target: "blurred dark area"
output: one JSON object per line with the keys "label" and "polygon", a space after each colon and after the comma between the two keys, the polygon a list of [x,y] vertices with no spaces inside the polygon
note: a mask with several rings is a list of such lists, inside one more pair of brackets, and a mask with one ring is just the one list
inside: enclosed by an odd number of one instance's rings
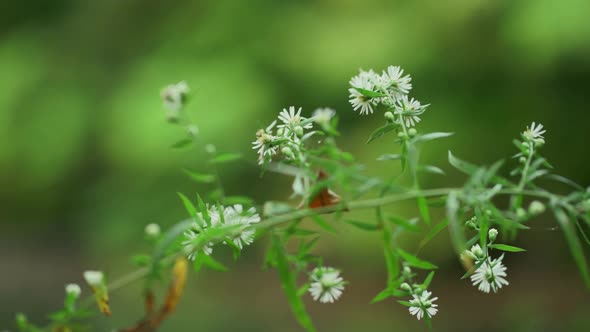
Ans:
{"label": "blurred dark area", "polygon": [[[159,1],[153,0],[51,1],[1,1],[0,7],[0,329],[14,330],[14,313],[24,311],[33,322],[44,323],[46,313],[61,308],[66,282],[81,282],[82,270],[103,269],[112,279],[133,270],[128,258],[149,248],[143,241],[143,226],[153,221],[167,228],[187,215],[175,192],[205,193],[212,188],[189,181],[182,169],[200,170],[206,164],[192,149],[170,149],[184,134],[181,128],[166,123],[158,92],[165,85],[185,79],[192,88],[192,98],[187,110],[200,129],[200,136],[221,151],[241,151],[248,162],[219,169],[228,194],[251,196],[258,202],[288,199],[291,189],[290,179],[272,174],[261,178],[251,142],[257,129],[270,123],[283,107],[300,105],[308,116],[316,107],[333,107],[341,118],[339,145],[354,155],[370,175],[386,176],[399,170],[375,161],[376,156],[397,149],[391,139],[364,144],[371,131],[383,123],[382,113],[360,117],[348,104],[348,81],[360,68],[380,71],[388,65],[400,65],[414,78],[412,96],[430,105],[417,130],[456,132],[453,137],[427,145],[421,158],[444,169],[449,174],[424,178],[423,186],[457,186],[465,178],[447,165],[447,151],[472,162],[486,164],[506,158],[505,175],[514,164],[510,157],[515,151],[511,141],[534,120],[547,127],[545,154],[557,172],[585,186],[590,184],[589,122],[590,60],[590,2],[586,0],[455,0],[441,1],[343,0]],[[561,233],[549,214],[534,221],[531,230],[519,234],[518,245],[529,251],[507,256],[509,286],[490,296],[459,279],[463,272],[443,231],[421,254],[441,267],[431,287],[439,302],[440,313],[434,319],[435,331],[590,331],[590,292],[584,288]],[[220,258],[233,269],[227,273],[207,271],[192,279],[177,311],[164,325],[161,331],[299,331],[274,271],[262,271],[265,239],[246,250],[241,260],[233,264],[230,253],[219,250]],[[385,268],[377,235],[338,225],[339,235],[324,234],[317,250],[327,264],[341,268],[349,284],[342,299],[333,305],[308,304],[320,331],[422,331],[427,329],[394,300],[372,305],[368,303],[385,285]],[[132,325],[142,315],[141,284],[136,284],[112,296],[113,317],[92,320],[97,332]],[[408,218],[417,214],[411,203],[387,207]],[[351,216],[368,221],[374,216],[372,211],[359,211]],[[407,238],[407,247],[415,246],[416,238]],[[445,213],[436,209],[436,221]]]}

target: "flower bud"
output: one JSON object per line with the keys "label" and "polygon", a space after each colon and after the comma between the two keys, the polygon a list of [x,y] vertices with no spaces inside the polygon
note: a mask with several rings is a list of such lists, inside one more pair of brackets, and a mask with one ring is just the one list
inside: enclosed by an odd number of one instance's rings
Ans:
{"label": "flower bud", "polygon": [[283,136],[284,134],[284,128],[282,127],[280,128],[278,128],[277,133],[278,136]]}
{"label": "flower bud", "polygon": [[417,130],[414,128],[410,128],[408,131],[408,135],[411,137],[416,136],[417,134]]}
{"label": "flower bud", "polygon": [[299,137],[302,137],[304,133],[303,127],[299,126],[296,126],[294,129],[295,134]]}
{"label": "flower bud", "polygon": [[398,131],[398,137],[403,140],[407,138],[407,136],[404,132],[400,131],[399,133]]}
{"label": "flower bud", "polygon": [[385,119],[386,119],[390,121],[394,121],[394,114],[392,112],[388,111],[384,114]]}
{"label": "flower bud", "polygon": [[410,292],[411,290],[411,288],[409,284],[407,283],[403,283],[400,285],[400,289],[402,289],[402,290]]}
{"label": "flower bud", "polygon": [[470,250],[471,252],[476,258],[477,259],[483,258],[484,255],[482,250],[478,243],[477,245],[472,246],[471,250]]}
{"label": "flower bud", "polygon": [[536,138],[534,141],[535,145],[539,147],[543,146],[545,144],[545,140],[542,138]]}
{"label": "flower bud", "polygon": [[478,258],[474,253],[469,250],[465,250],[463,253],[463,255],[468,257],[472,259],[473,260],[477,260]]}
{"label": "flower bud", "polygon": [[541,202],[536,200],[531,202],[528,208],[529,213],[532,215],[538,215],[544,213],[546,208],[544,204]]}
{"label": "flower bud", "polygon": [[526,218],[527,214],[525,210],[522,208],[518,208],[516,211],[516,215],[518,219],[522,219]]}
{"label": "flower bud", "polygon": [[215,145],[211,144],[207,144],[205,147],[206,152],[212,154],[214,154],[216,152],[216,148]]}
{"label": "flower bud", "polygon": [[103,285],[103,281],[104,277],[103,273],[100,271],[85,271],[83,274],[84,278],[89,285],[93,287],[98,287]]}
{"label": "flower bud", "polygon": [[524,156],[522,156],[519,158],[519,162],[524,164],[525,162],[526,164],[526,160],[527,160]]}
{"label": "flower bud", "polygon": [[284,155],[291,159],[294,159],[294,155],[292,149],[286,146],[282,148],[281,151]]}
{"label": "flower bud", "polygon": [[485,216],[491,217],[493,214],[492,210],[488,209],[487,209],[483,212],[487,215]]}
{"label": "flower bud", "polygon": [[146,235],[150,238],[155,238],[159,236],[160,234],[160,227],[158,224],[154,223],[149,223],[151,224],[146,225],[144,230]]}
{"label": "flower bud", "polygon": [[67,284],[65,287],[66,294],[71,295],[75,298],[78,298],[81,292],[81,289],[79,285],[74,283],[70,283],[72,284]]}
{"label": "flower bud", "polygon": [[490,242],[494,242],[496,240],[498,233],[498,232],[495,228],[491,228],[488,232],[488,235]]}
{"label": "flower bud", "polygon": [[406,276],[411,274],[411,270],[410,267],[406,266],[404,266],[403,269],[403,274],[406,275]]}

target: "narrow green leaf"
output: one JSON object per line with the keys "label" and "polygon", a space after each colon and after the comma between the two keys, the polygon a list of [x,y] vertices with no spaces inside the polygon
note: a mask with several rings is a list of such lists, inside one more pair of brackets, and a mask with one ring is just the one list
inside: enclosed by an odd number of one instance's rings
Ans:
{"label": "narrow green leaf", "polygon": [[418,196],[417,201],[420,213],[425,223],[425,224],[429,226],[431,224],[431,220],[430,216],[429,209],[426,198],[422,196]]}
{"label": "narrow green leaf", "polygon": [[242,157],[242,155],[238,153],[225,153],[218,155],[217,155],[208,162],[217,164],[226,163],[232,162],[238,160]]}
{"label": "narrow green leaf", "polygon": [[[197,193],[197,200],[199,211],[201,214],[207,225],[207,226],[211,226],[211,219],[208,210],[207,206],[199,195]],[[220,218],[221,217],[223,217],[223,211],[219,211]]]}
{"label": "narrow green leaf", "polygon": [[427,289],[431,283],[435,274],[435,271],[431,271],[427,276],[422,284],[422,288],[425,289]]}
{"label": "narrow green leaf", "polygon": [[455,133],[445,132],[435,132],[433,133],[428,133],[423,135],[419,135],[412,139],[416,142],[423,142],[451,136]]}
{"label": "narrow green leaf", "polygon": [[385,97],[388,96],[382,93],[364,89],[355,87],[352,87],[364,96],[372,98],[381,97]]}
{"label": "narrow green leaf", "polygon": [[316,215],[311,216],[311,217],[318,226],[327,231],[333,233],[337,233],[336,229],[331,226],[328,222],[320,216],[318,215]]}
{"label": "narrow green leaf", "polygon": [[182,148],[190,145],[193,141],[192,139],[188,138],[184,138],[176,142],[172,145],[171,144],[171,148]]}
{"label": "narrow green leaf", "polygon": [[468,277],[480,267],[487,261],[484,259],[480,261],[467,271],[464,274],[460,279],[462,280]]}
{"label": "narrow green leaf", "polygon": [[382,161],[397,160],[401,159],[401,155],[399,154],[383,154],[377,158],[377,161]]}
{"label": "narrow green leaf", "polygon": [[413,306],[409,301],[405,301],[399,300],[397,302],[402,305],[407,307],[411,307]]}
{"label": "narrow green leaf", "polygon": [[239,204],[247,206],[252,206],[254,205],[254,201],[250,198],[245,196],[227,196],[229,197],[225,197],[224,202],[225,205],[230,205]]}
{"label": "narrow green leaf", "polygon": [[472,175],[473,174],[477,171],[478,167],[477,166],[459,159],[457,158],[449,151],[448,154],[448,160],[450,164],[458,170],[468,175]]}
{"label": "narrow green leaf", "polygon": [[488,247],[503,251],[510,252],[522,252],[526,251],[525,249],[517,247],[504,244],[492,244]]}
{"label": "narrow green leaf", "polygon": [[316,330],[312,323],[311,319],[306,311],[303,301],[297,294],[297,290],[295,276],[290,270],[288,260],[282,244],[278,237],[275,235],[272,239],[272,243],[276,256],[276,267],[279,274],[279,278],[283,289],[286,294],[289,303],[296,319],[303,328],[309,332],[315,332]]}
{"label": "narrow green leaf", "polygon": [[460,255],[465,249],[466,245],[466,241],[462,223],[459,221],[458,216],[459,204],[458,193],[455,191],[451,191],[447,198],[446,211],[451,239],[454,248],[457,255]]}
{"label": "narrow green leaf", "polygon": [[370,143],[376,139],[393,130],[399,126],[399,125],[393,123],[389,123],[379,128],[372,133],[368,139],[366,143]]}
{"label": "narrow green leaf", "polygon": [[209,174],[196,173],[186,169],[183,169],[183,172],[189,176],[192,180],[198,183],[211,183],[215,181],[216,177],[215,175]]}
{"label": "narrow green leaf", "polygon": [[393,295],[391,290],[388,288],[383,290],[374,297],[370,302],[372,304],[380,302],[392,296]]}
{"label": "narrow green leaf", "polygon": [[179,192],[177,192],[178,195],[181,199],[183,203],[186,210],[190,216],[197,219],[199,218],[196,218],[197,214],[197,210],[192,202],[183,194]]}
{"label": "narrow green leaf", "polygon": [[416,268],[428,270],[436,269],[439,268],[435,265],[427,261],[421,259],[405,251],[398,247],[397,251],[400,256],[411,266]]}
{"label": "narrow green leaf", "polygon": [[448,219],[446,218],[441,221],[441,222],[437,224],[428,232],[424,238],[420,243],[420,247],[424,246],[432,239],[442,230],[448,225]]}
{"label": "narrow green leaf", "polygon": [[360,229],[368,231],[375,231],[379,229],[379,226],[376,224],[359,221],[353,220],[348,219],[343,221],[354,226]]}
{"label": "narrow green leaf", "polygon": [[229,269],[224,265],[218,261],[216,260],[210,255],[203,253],[202,256],[202,263],[213,270],[223,272],[227,272]]}
{"label": "narrow green leaf", "polygon": [[427,173],[441,175],[445,175],[445,173],[441,168],[431,165],[424,165],[418,167],[418,171],[424,172]]}
{"label": "narrow green leaf", "polygon": [[407,231],[415,232],[419,232],[421,231],[419,227],[417,226],[418,220],[418,218],[413,218],[409,220],[406,220],[402,218],[391,216],[387,217],[387,219],[392,223],[402,228]]}
{"label": "narrow green leaf", "polygon": [[579,269],[582,277],[587,287],[590,288],[590,274],[588,269],[588,265],[584,254],[582,245],[576,233],[574,223],[561,208],[557,207],[553,207],[554,214],[565,236],[571,251],[573,258]]}

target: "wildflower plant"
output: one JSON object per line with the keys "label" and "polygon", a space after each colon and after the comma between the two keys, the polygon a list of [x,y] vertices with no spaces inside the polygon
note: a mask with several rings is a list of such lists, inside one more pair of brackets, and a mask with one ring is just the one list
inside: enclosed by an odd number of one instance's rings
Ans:
{"label": "wildflower plant", "polygon": [[[382,246],[386,270],[382,291],[372,296],[372,303],[393,299],[406,308],[410,315],[432,327],[432,322],[439,311],[438,297],[430,290],[438,266],[418,256],[418,252],[444,230],[448,230],[453,249],[466,271],[456,277],[468,280],[482,293],[497,293],[509,285],[508,269],[504,262],[504,256],[526,251],[509,243],[515,241],[519,232],[528,230],[533,219],[548,211],[553,214],[567,241],[574,261],[586,286],[590,288],[590,276],[583,245],[589,242],[586,233],[590,224],[590,190],[554,172],[550,164],[540,153],[545,143],[545,127],[534,122],[513,141],[517,151],[508,162],[514,167],[507,175],[503,172],[504,160],[481,166],[461,160],[449,151],[448,163],[468,177],[460,186],[424,189],[419,180],[423,173],[445,174],[441,167],[424,164],[420,159],[420,151],[428,142],[451,136],[450,132],[422,133],[419,128],[422,120],[427,118],[429,106],[411,96],[412,78],[399,67],[391,65],[381,72],[362,70],[350,80],[349,99],[352,110],[363,116],[382,113],[382,124],[369,135],[367,143],[388,140],[387,151],[377,158],[382,163],[400,162],[401,171],[386,180],[367,175],[353,156],[338,146],[338,111],[321,107],[310,113],[297,106],[286,107],[264,127],[253,131],[252,142],[253,155],[263,172],[275,172],[291,178],[294,203],[273,201],[257,204],[249,197],[225,195],[216,165],[243,160],[240,154],[218,152],[215,146],[202,140],[196,126],[189,120],[185,110],[189,89],[185,81],[163,89],[162,96],[167,118],[173,123],[182,127],[185,135],[174,147],[195,146],[207,158],[207,168],[199,171],[183,170],[191,180],[211,187],[210,192],[190,195],[178,194],[188,217],[163,231],[158,224],[150,223],[145,228],[145,237],[152,253],[135,255],[132,260],[139,270],[108,283],[102,271],[86,271],[84,277],[100,310],[106,315],[110,315],[109,298],[114,291],[132,282],[142,280],[144,284],[143,301],[146,316],[125,331],[155,330],[174,310],[180,301],[191,263],[195,272],[204,267],[225,272],[228,268],[213,256],[225,247],[232,251],[236,260],[248,246],[268,241],[264,267],[275,269],[295,318],[305,331],[317,331],[303,301],[306,296],[322,304],[330,304],[346,297],[345,290],[350,287],[339,269],[323,265],[331,258],[318,256],[313,249],[323,234],[308,228],[310,222],[327,232],[337,232],[340,227],[353,227],[359,230],[372,232]],[[16,315],[19,331],[68,331],[80,329],[89,309],[87,302],[78,303],[80,295],[86,293],[74,284],[68,284],[64,309],[49,316],[52,321],[45,327],[34,326],[23,314]],[[415,215],[408,218],[390,214],[382,207],[407,200],[416,202]],[[346,212],[372,208],[375,212],[374,220],[352,220]],[[159,310],[152,289],[167,280],[169,285]],[[542,186],[549,181],[559,181],[569,189],[564,193],[553,193]],[[417,243],[402,245],[398,238],[409,232],[421,234],[422,240]],[[444,202],[445,218],[434,218],[431,210],[439,207],[436,202]]]}

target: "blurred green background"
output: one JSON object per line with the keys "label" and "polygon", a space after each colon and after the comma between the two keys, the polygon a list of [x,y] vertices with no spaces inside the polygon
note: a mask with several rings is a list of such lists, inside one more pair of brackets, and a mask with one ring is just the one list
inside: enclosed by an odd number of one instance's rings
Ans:
{"label": "blurred green background", "polygon": [[[202,170],[203,162],[193,150],[171,150],[170,145],[183,136],[182,129],[166,124],[158,91],[167,84],[186,79],[194,92],[188,110],[201,129],[201,137],[221,151],[242,151],[249,163],[222,167],[223,180],[227,193],[253,196],[258,203],[289,198],[290,179],[271,174],[261,179],[250,144],[257,129],[270,122],[283,107],[296,104],[309,113],[316,107],[333,106],[341,118],[340,146],[353,153],[372,175],[385,175],[395,171],[373,161],[378,155],[395,148],[389,140],[364,145],[367,135],[384,121],[380,114],[360,118],[347,103],[347,82],[360,68],[381,70],[390,64],[401,65],[414,78],[412,95],[431,106],[419,127],[419,131],[454,131],[455,137],[429,145],[422,157],[448,171],[448,176],[424,179],[426,186],[457,185],[464,178],[446,165],[447,150],[473,162],[488,163],[513,154],[512,139],[532,121],[542,122],[548,130],[544,153],[560,173],[584,185],[590,184],[588,142],[590,75],[590,2],[586,0],[454,0],[396,1],[392,0],[208,1],[105,0],[99,1],[27,0],[0,2],[0,328],[12,329],[14,313],[21,310],[38,323],[44,322],[44,314],[61,307],[65,282],[81,282],[81,270],[97,268],[114,278],[132,269],[128,263],[130,255],[148,248],[143,242],[143,226],[152,221],[167,227],[186,215],[176,193],[205,192],[211,188],[190,183],[180,169]],[[434,322],[436,331],[590,331],[590,295],[583,287],[560,232],[546,230],[555,224],[548,215],[518,239],[529,252],[507,256],[510,286],[493,295],[485,295],[458,277],[463,273],[451,250],[446,232],[424,250],[423,255],[441,267],[431,289],[439,297],[440,311]],[[247,249],[241,260],[234,264],[226,251],[217,251],[232,268],[232,273],[206,272],[191,280],[177,312],[164,325],[161,331],[298,331],[274,271],[261,271],[265,241]],[[327,233],[318,249],[327,264],[341,268],[349,284],[342,300],[330,306],[309,302],[309,309],[321,331],[421,331],[427,328],[393,300],[369,306],[370,299],[384,286],[385,273],[377,236],[338,225],[339,237]],[[140,284],[112,296],[113,318],[96,318],[96,332],[132,325],[141,315]],[[409,204],[394,207],[400,215],[416,215]],[[354,215],[370,220],[372,213]]]}

